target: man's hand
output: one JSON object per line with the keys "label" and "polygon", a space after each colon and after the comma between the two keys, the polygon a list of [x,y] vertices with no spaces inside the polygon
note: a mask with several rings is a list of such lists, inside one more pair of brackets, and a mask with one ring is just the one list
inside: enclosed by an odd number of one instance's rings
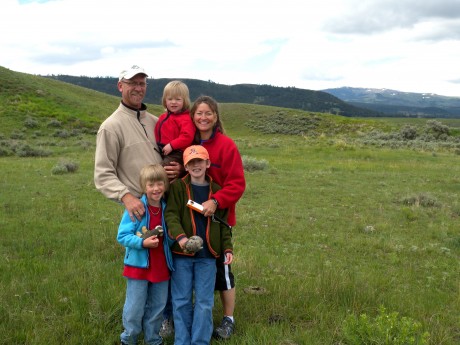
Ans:
{"label": "man's hand", "polygon": [[171,162],[170,165],[168,165],[164,166],[165,169],[169,180],[172,182],[174,181],[182,175],[185,170],[184,169],[183,165],[177,162]]}
{"label": "man's hand", "polygon": [[144,205],[141,201],[141,200],[129,193],[128,193],[123,196],[121,201],[122,201],[133,223],[135,220],[134,216],[135,217],[140,221],[142,218],[145,212]]}

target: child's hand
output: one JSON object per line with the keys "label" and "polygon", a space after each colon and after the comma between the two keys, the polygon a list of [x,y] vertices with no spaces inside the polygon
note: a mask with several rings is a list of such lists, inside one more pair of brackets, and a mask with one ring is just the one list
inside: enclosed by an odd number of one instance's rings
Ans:
{"label": "child's hand", "polygon": [[169,144],[168,144],[164,146],[163,150],[163,154],[165,155],[169,155],[172,151],[172,146]]}
{"label": "child's hand", "polygon": [[188,239],[189,238],[185,237],[181,239],[178,243],[183,250],[185,249],[185,245],[188,240]]}
{"label": "child's hand", "polygon": [[225,260],[224,265],[228,265],[232,263],[233,259],[233,254],[231,253],[226,253],[226,262]]}
{"label": "child's hand", "polygon": [[152,236],[145,239],[144,239],[143,243],[143,247],[146,248],[154,248],[158,247],[159,243],[159,238],[158,240],[157,236]]}

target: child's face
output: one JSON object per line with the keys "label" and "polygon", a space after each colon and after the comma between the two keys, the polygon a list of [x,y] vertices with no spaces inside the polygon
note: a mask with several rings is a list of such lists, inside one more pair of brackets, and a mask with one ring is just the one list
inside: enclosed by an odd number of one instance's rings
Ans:
{"label": "child's face", "polygon": [[206,169],[210,167],[210,161],[197,158],[190,160],[185,166],[185,170],[188,171],[193,178],[199,178],[204,177],[206,173]]}
{"label": "child's face", "polygon": [[162,181],[148,181],[146,185],[145,192],[146,195],[148,200],[149,205],[158,206],[159,206],[161,198],[163,197],[165,190],[165,183]]}
{"label": "child's face", "polygon": [[173,97],[172,98],[171,96],[166,98],[166,106],[169,111],[173,113],[178,113],[182,110],[184,105],[184,101],[182,97],[177,96]]}

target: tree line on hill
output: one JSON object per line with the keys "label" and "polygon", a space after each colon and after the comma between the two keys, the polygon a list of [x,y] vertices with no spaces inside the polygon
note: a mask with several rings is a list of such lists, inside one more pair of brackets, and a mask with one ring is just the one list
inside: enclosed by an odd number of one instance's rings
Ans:
{"label": "tree line on hill", "polygon": [[[381,112],[352,105],[326,92],[301,89],[290,87],[278,87],[267,85],[244,84],[232,85],[224,85],[213,82],[193,79],[179,79],[188,85],[192,101],[201,95],[209,95],[222,103],[246,103],[297,109],[308,111],[334,114],[351,117],[371,117],[384,116]],[[47,77],[116,96],[121,96],[116,86],[118,79],[113,77],[95,77],[60,75],[48,75]],[[168,82],[175,79],[163,78],[157,79],[148,79],[148,86],[144,102],[154,104],[160,104],[164,87]]]}

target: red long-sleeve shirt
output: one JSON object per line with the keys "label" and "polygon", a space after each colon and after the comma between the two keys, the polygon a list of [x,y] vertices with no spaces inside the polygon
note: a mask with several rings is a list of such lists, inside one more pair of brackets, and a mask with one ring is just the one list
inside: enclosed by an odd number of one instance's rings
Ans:
{"label": "red long-sleeve shirt", "polygon": [[222,188],[212,196],[219,202],[219,208],[229,208],[228,221],[229,225],[234,226],[236,223],[236,213],[235,215],[236,204],[243,194],[245,190],[245,181],[243,165],[241,156],[236,145],[232,139],[217,130],[211,138],[201,143],[208,151],[211,163],[208,173],[213,179]]}
{"label": "red long-sleeve shirt", "polygon": [[155,137],[158,143],[165,145],[170,144],[174,150],[184,150],[192,144],[196,129],[193,123],[188,110],[177,114],[167,112],[162,114],[155,126]]}

